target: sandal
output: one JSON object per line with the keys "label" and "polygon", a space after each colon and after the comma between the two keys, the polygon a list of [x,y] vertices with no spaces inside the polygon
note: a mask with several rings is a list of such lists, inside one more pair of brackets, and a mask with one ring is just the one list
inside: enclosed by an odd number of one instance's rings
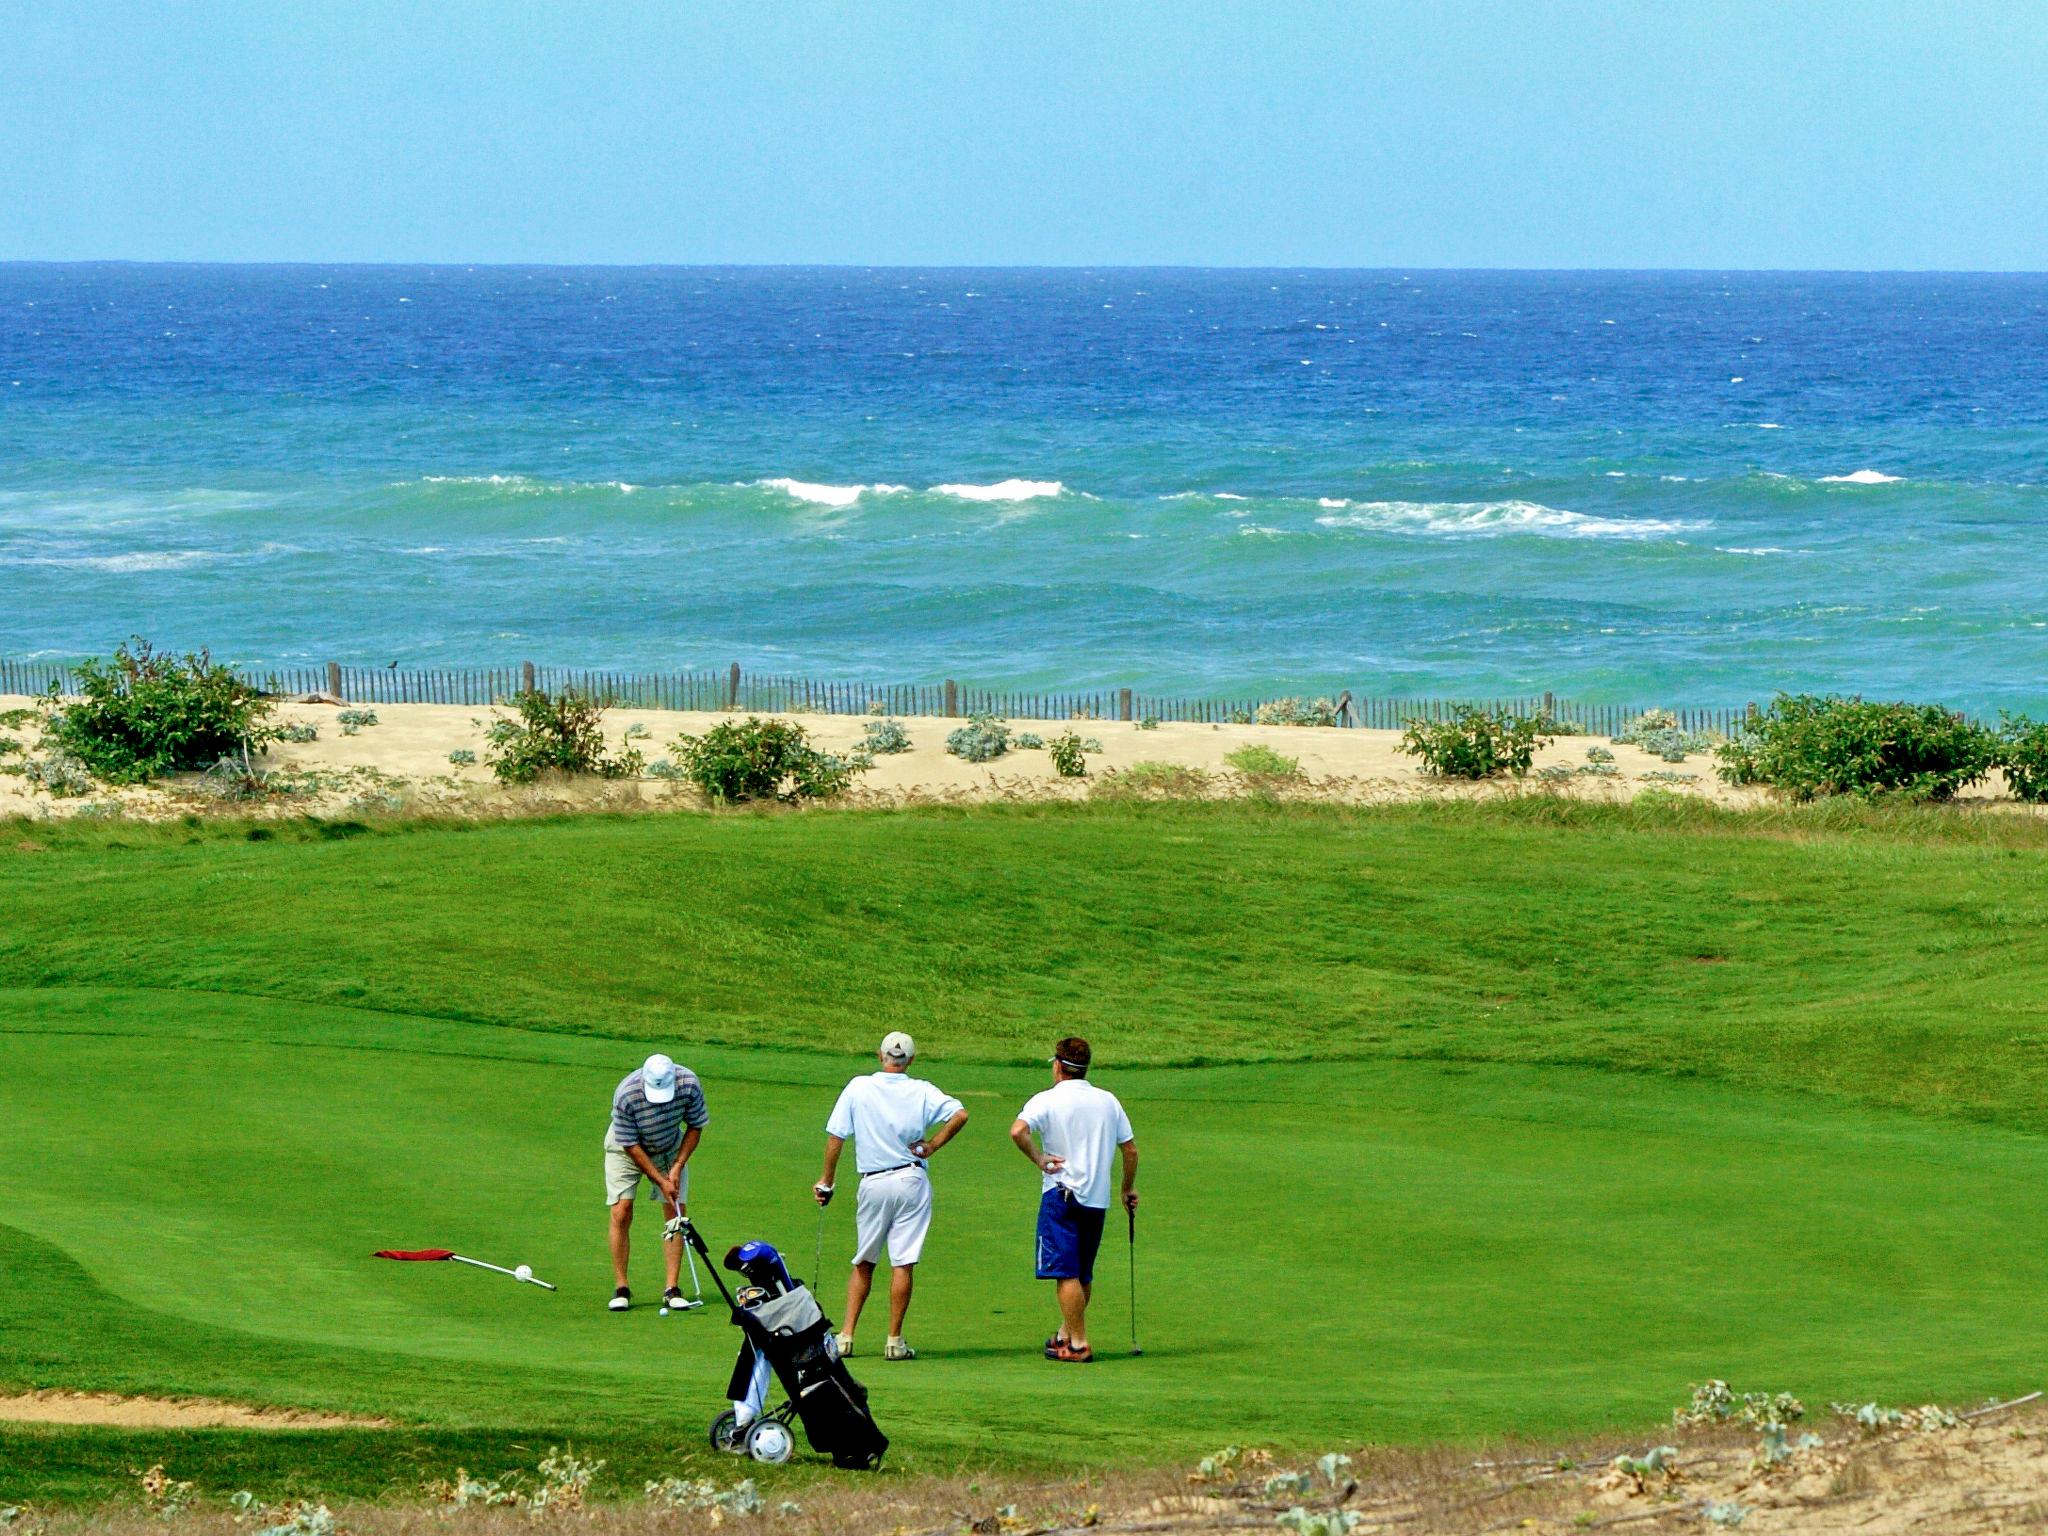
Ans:
{"label": "sandal", "polygon": [[1093,1363],[1094,1357],[1091,1346],[1085,1346],[1077,1351],[1069,1342],[1061,1340],[1055,1351],[1049,1351],[1047,1358],[1064,1363]]}

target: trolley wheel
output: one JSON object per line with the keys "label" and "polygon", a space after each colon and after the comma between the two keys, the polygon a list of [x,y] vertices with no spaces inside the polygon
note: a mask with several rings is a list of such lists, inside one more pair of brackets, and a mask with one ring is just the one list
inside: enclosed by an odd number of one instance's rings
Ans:
{"label": "trolley wheel", "polygon": [[746,1453],[744,1432],[740,1429],[736,1413],[729,1408],[713,1419],[709,1432],[710,1445],[716,1450],[735,1455],[742,1455]]}
{"label": "trolley wheel", "polygon": [[788,1425],[773,1417],[759,1420],[747,1430],[745,1452],[757,1461],[770,1464],[779,1464],[789,1460],[794,1451],[794,1439]]}

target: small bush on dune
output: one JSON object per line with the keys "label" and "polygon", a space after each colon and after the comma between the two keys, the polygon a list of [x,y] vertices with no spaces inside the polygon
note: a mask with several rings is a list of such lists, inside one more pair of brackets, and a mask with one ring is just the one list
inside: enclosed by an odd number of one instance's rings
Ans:
{"label": "small bush on dune", "polygon": [[1013,748],[1019,750],[1042,750],[1045,746],[1045,738],[1035,733],[1026,732],[1015,735],[1010,743]]}
{"label": "small bush on dune", "polygon": [[1198,798],[1206,796],[1212,783],[1211,774],[1198,767],[1154,761],[1142,761],[1121,769],[1108,771],[1091,792],[1108,799],[1128,795],[1164,798]]}
{"label": "small bush on dune", "polygon": [[1081,777],[1087,774],[1085,755],[1088,746],[1078,734],[1070,730],[1052,740],[1046,747],[1053,766],[1060,777]]}
{"label": "small bush on dune", "polygon": [[909,751],[912,744],[907,730],[902,721],[892,717],[867,720],[860,749],[870,755],[889,755]]}
{"label": "small bush on dune", "polygon": [[66,701],[53,692],[44,699],[44,748],[50,759],[71,758],[94,777],[112,783],[139,783],[169,773],[204,769],[232,752],[259,749],[277,736],[276,728],[265,724],[271,707],[255,688],[201,651],[180,656],[158,652],[139,637],[116,649],[111,661],[88,660],[77,669],[80,696]]}
{"label": "small bush on dune", "polygon": [[1855,697],[1780,694],[1767,711],[1751,716],[1740,733],[1717,751],[1720,775],[1731,784],[1768,784],[1799,800],[1844,794],[1867,796],[1889,794],[1945,802],[1964,786],[1981,780],[2000,759],[2000,740],[1993,732],[1937,705],[1871,702]]}
{"label": "small bush on dune", "polygon": [[495,716],[487,733],[486,759],[497,779],[506,784],[531,784],[547,774],[584,774],[612,780],[637,775],[643,764],[642,754],[632,748],[614,756],[608,755],[602,725],[604,709],[593,697],[571,688],[555,695],[536,690],[520,693],[512,699],[513,717]]}
{"label": "small bush on dune", "polygon": [[1682,729],[1675,714],[1668,710],[1654,709],[1645,712],[1628,723],[1611,738],[1615,744],[1634,745],[1669,762],[1683,762],[1690,753],[1712,751],[1723,739],[1711,732],[1690,732]]}
{"label": "small bush on dune", "polygon": [[1398,750],[1421,759],[1426,772],[1442,777],[1482,780],[1508,773],[1523,777],[1533,764],[1535,751],[1550,737],[1541,719],[1460,705],[1445,720],[1410,719]]}
{"label": "small bush on dune", "polygon": [[1286,756],[1262,744],[1246,744],[1227,754],[1225,761],[1229,767],[1248,778],[1271,780],[1295,780],[1304,777],[1299,759]]}
{"label": "small bush on dune", "polygon": [[1007,722],[989,713],[970,715],[968,724],[949,733],[945,750],[967,762],[976,763],[994,760],[1006,754],[1010,746],[1010,731]]}
{"label": "small bush on dune", "polygon": [[1252,723],[1264,725],[1281,725],[1311,727],[1336,727],[1339,723],[1337,706],[1333,700],[1326,698],[1307,700],[1289,697],[1270,701],[1257,707]]}
{"label": "small bush on dune", "polygon": [[1999,760],[2012,793],[2021,800],[2036,803],[2048,801],[2048,722],[2036,722],[2023,715],[2002,714],[1999,733]]}
{"label": "small bush on dune", "polygon": [[672,750],[677,768],[708,797],[721,804],[774,799],[786,803],[835,798],[848,792],[858,774],[872,765],[866,756],[841,757],[813,746],[804,727],[786,721],[753,717],[722,723],[701,736],[680,737]]}

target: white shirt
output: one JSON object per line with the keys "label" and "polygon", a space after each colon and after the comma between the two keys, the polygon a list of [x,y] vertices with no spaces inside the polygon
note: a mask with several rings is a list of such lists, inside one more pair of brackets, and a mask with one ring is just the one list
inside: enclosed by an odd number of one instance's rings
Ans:
{"label": "white shirt", "polygon": [[923,1139],[928,1129],[951,1118],[962,1109],[961,1103],[932,1084],[903,1073],[880,1071],[850,1080],[834,1105],[826,1126],[827,1134],[856,1142],[858,1172],[865,1175],[919,1161],[910,1150],[912,1144]]}
{"label": "white shirt", "polygon": [[1065,1187],[1081,1205],[1104,1210],[1110,1205],[1111,1171],[1119,1147],[1135,1139],[1130,1121],[1116,1096],[1081,1079],[1064,1079],[1028,1100],[1018,1117],[1039,1137],[1044,1153],[1065,1158],[1062,1169],[1042,1176],[1043,1190]]}

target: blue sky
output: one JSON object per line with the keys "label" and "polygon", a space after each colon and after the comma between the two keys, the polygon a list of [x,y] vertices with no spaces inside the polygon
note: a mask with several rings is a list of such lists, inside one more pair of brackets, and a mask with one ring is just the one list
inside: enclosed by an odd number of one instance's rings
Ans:
{"label": "blue sky", "polygon": [[403,0],[284,4],[271,0],[49,0],[0,14],[0,259],[84,259],[1624,267],[2048,268],[2048,5],[2039,0],[1633,0],[1175,0],[734,0]]}

